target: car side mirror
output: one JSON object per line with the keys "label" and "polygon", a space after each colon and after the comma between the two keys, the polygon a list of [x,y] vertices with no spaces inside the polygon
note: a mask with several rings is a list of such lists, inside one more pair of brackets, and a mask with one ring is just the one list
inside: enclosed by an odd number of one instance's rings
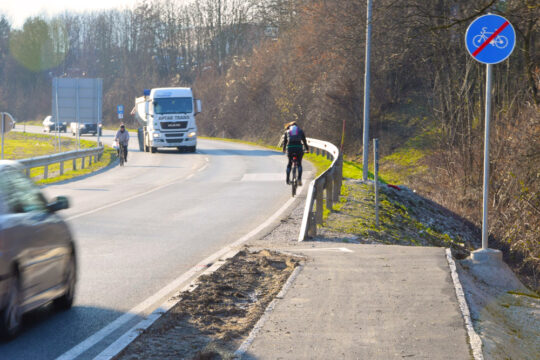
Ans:
{"label": "car side mirror", "polygon": [[50,212],[54,212],[65,209],[69,208],[69,202],[67,198],[67,197],[62,196],[58,196],[53,202],[48,204],[47,207]]}

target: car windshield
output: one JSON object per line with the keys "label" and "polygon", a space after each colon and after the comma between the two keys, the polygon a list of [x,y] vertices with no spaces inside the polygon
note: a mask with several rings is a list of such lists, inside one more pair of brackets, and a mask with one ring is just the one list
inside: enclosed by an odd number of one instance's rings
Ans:
{"label": "car windshield", "polygon": [[193,103],[192,98],[186,97],[181,98],[158,98],[153,101],[155,114],[168,114],[185,113],[189,113],[193,112]]}

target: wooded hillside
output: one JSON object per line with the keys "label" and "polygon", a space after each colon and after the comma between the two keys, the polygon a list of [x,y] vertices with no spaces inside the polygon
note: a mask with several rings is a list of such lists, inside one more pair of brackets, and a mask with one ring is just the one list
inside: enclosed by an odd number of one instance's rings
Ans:
{"label": "wooded hillside", "polygon": [[[358,159],[361,153],[366,0],[202,0],[185,5],[169,0],[141,1],[132,9],[82,14],[65,14],[52,19],[30,18],[21,29],[12,29],[6,18],[0,18],[0,109],[9,111],[20,119],[39,119],[50,113],[51,78],[55,76],[103,77],[105,93],[104,106],[106,122],[114,122],[115,106],[123,103],[128,109],[144,88],[185,85],[194,87],[199,98],[203,99],[204,111],[198,117],[200,131],[206,135],[262,141],[276,145],[284,122],[297,120],[310,136],[342,144],[349,159]],[[505,16],[513,25],[517,34],[517,47],[509,59],[494,66],[490,204],[491,245],[504,249],[506,259],[530,286],[539,288],[540,268],[540,6],[537,0],[485,0],[473,2],[464,0],[375,0],[373,10],[371,109],[371,136],[380,138],[384,171],[398,171],[396,178],[478,225],[481,220],[483,121],[484,114],[485,68],[467,54],[464,44],[464,32],[475,17],[490,12]]]}

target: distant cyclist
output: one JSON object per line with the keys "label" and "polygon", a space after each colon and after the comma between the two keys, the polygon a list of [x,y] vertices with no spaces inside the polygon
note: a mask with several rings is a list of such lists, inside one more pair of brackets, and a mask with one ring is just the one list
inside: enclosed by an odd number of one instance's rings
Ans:
{"label": "distant cyclist", "polygon": [[121,124],[119,129],[116,134],[114,141],[117,142],[118,146],[118,152],[120,155],[120,150],[121,148],[124,156],[124,161],[127,162],[128,147],[129,139],[129,132],[125,130],[125,125]]}
{"label": "distant cyclist", "polygon": [[287,152],[288,158],[288,163],[286,171],[286,180],[287,184],[290,184],[290,176],[293,158],[295,156],[297,157],[298,165],[298,184],[302,186],[302,159],[304,152],[304,147],[307,153],[309,149],[305,135],[302,129],[293,121],[285,125],[285,131],[282,137],[283,153]]}

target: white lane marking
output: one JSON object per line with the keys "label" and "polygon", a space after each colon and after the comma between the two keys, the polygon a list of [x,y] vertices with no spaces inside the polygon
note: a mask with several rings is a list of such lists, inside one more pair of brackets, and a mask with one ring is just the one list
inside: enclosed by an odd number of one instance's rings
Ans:
{"label": "white lane marking", "polygon": [[[155,310],[146,318],[134,326],[117,340],[94,358],[94,360],[110,360],[124,349],[140,335],[141,331],[147,329],[165,313],[171,309],[183,299],[174,297],[167,300],[159,307]],[[208,275],[218,270],[221,266],[225,264],[227,259],[234,257],[238,253],[239,249],[237,249],[226,254],[211,266],[201,273],[187,285],[179,291],[182,292],[187,291],[192,292],[199,286],[196,282],[199,277],[203,275]]]}
{"label": "white lane marking", "polygon": [[213,262],[234,248],[242,244],[261,231],[280,217],[297,198],[291,198],[269,218],[257,227],[239,239],[208,257],[177,278],[153,295],[148,298],[125,314],[121,316],[60,356],[55,360],[70,360],[79,356],[88,350],[125,324],[137,316],[147,308],[179,287],[183,283],[200,271],[202,266]]}
{"label": "white lane marking", "polygon": [[[76,219],[80,217],[92,214],[103,210],[138,198],[152,193],[172,185],[180,181],[190,179],[195,174],[190,174],[190,175],[177,178],[169,182],[156,187],[144,192],[136,194],[130,197],[99,207],[70,217],[65,220],[69,221]],[[203,169],[209,165],[204,165]],[[197,170],[201,172],[201,169]]]}
{"label": "white lane marking", "polygon": [[205,170],[208,166],[208,164],[205,164],[204,166],[197,170],[199,171],[197,172],[201,172]]}
{"label": "white lane marking", "polygon": [[242,177],[241,181],[263,182],[282,181],[286,180],[285,179],[285,175],[282,173],[247,173]]}
{"label": "white lane marking", "polygon": [[339,252],[350,253],[354,253],[354,251],[350,249],[344,247],[341,247],[337,248],[319,248],[299,249],[293,249],[296,251],[318,251],[325,252],[323,251]]}
{"label": "white lane marking", "polygon": [[249,335],[246,339],[234,353],[235,358],[241,358],[247,351],[266,322],[276,305],[278,300],[283,298],[289,289],[292,285],[292,284],[303,268],[303,265],[300,265],[294,270],[276,298],[272,300],[265,310],[262,316],[255,325]]}

